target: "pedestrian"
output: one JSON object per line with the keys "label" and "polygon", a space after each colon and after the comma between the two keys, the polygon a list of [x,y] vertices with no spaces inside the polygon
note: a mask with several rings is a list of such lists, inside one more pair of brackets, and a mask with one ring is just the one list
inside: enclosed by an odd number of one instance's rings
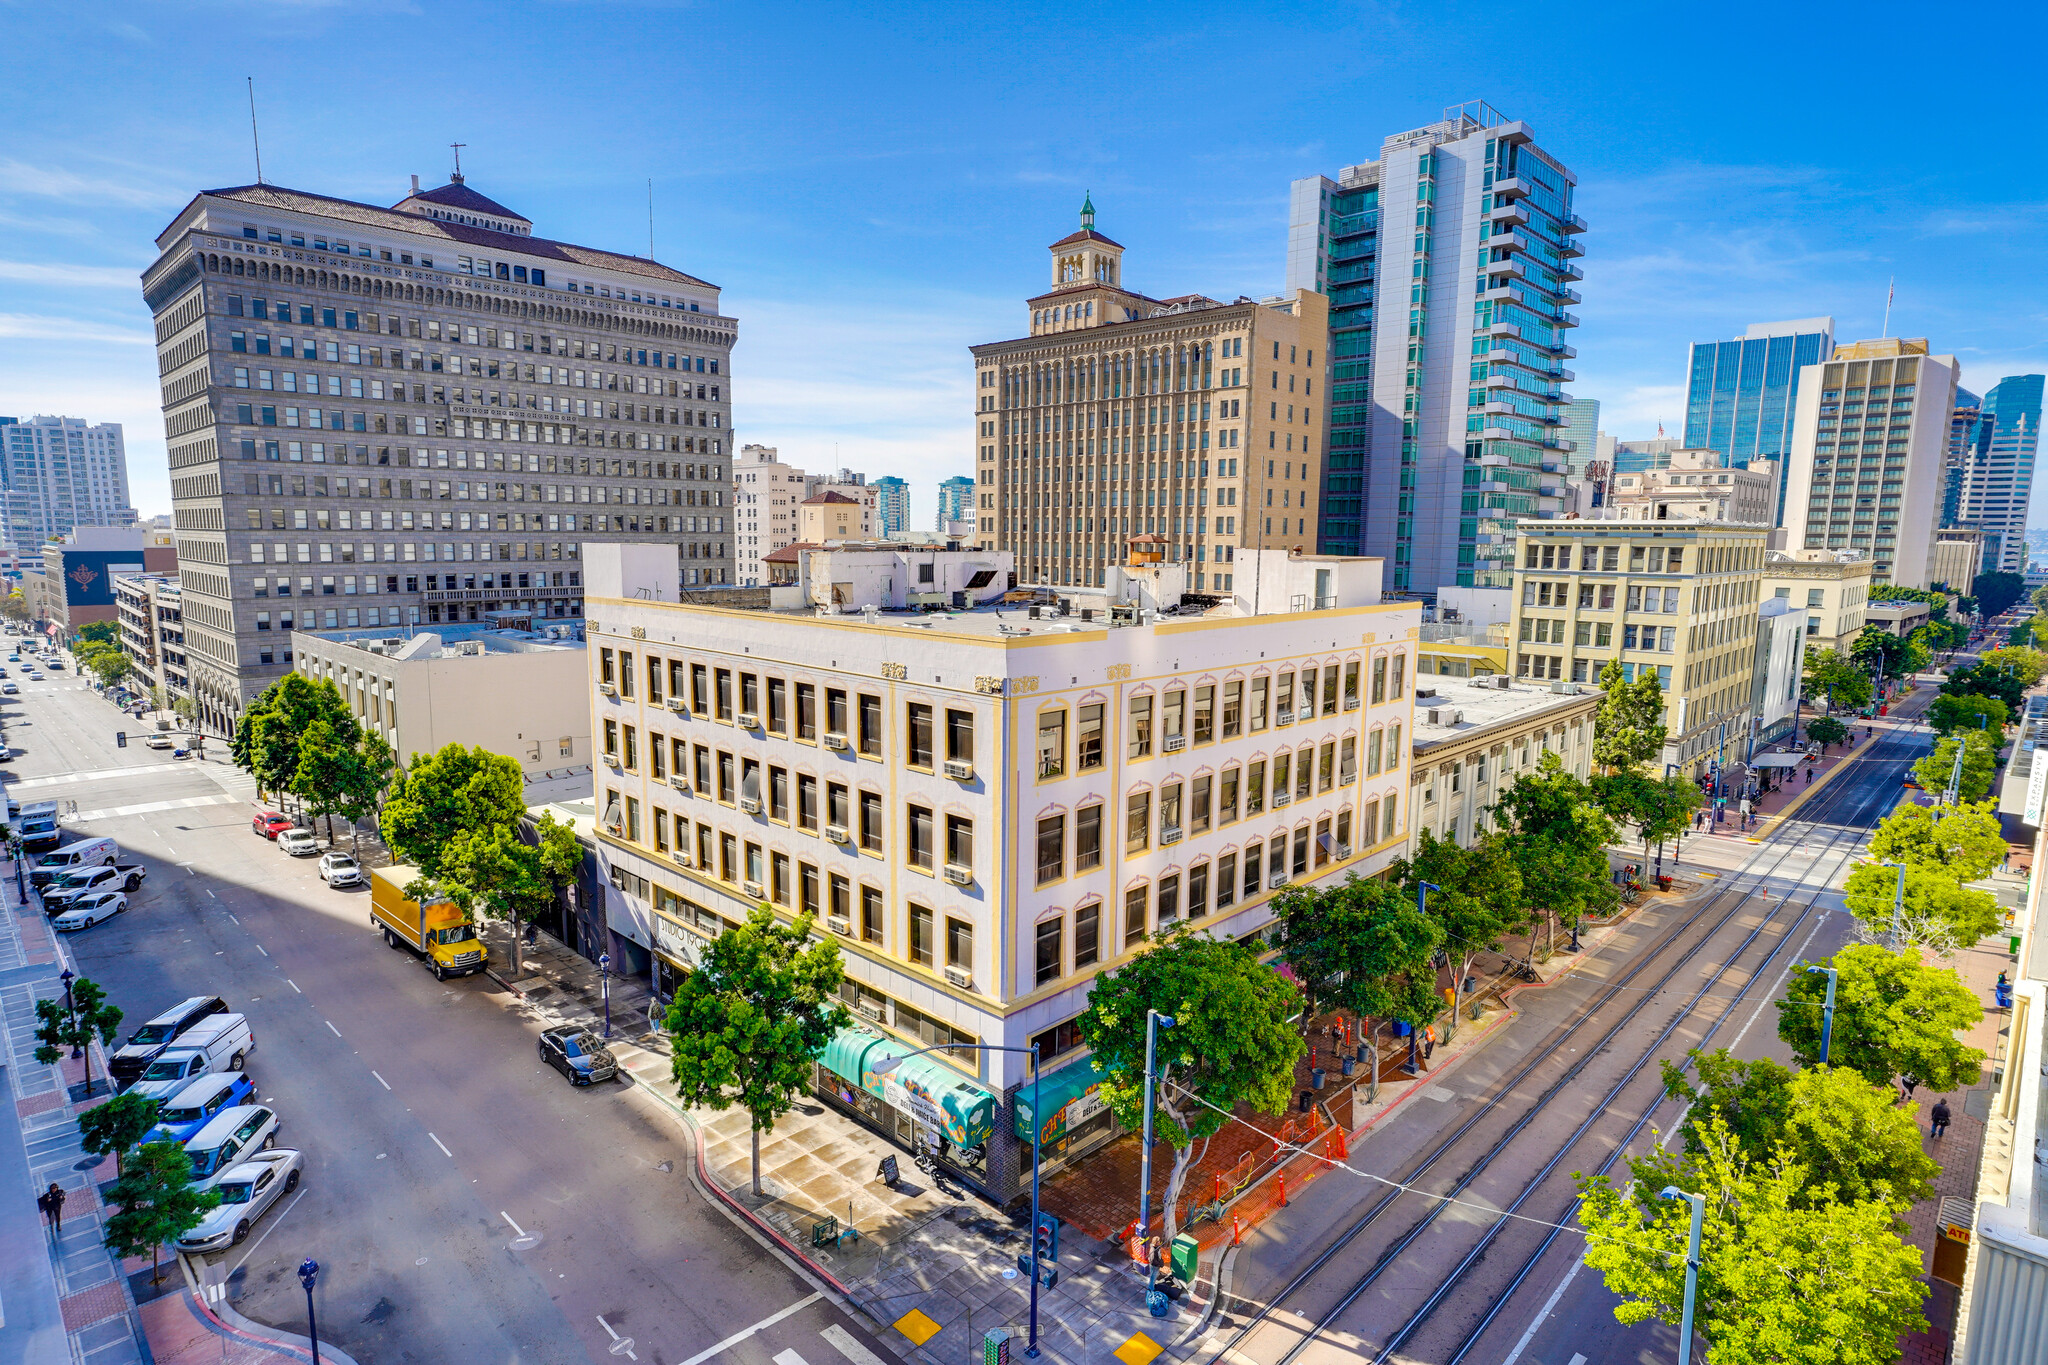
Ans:
{"label": "pedestrian", "polygon": [[1423,1056],[1425,1063],[1430,1057],[1436,1044],[1436,1035],[1433,1025],[1425,1026]]}
{"label": "pedestrian", "polygon": [[1900,1077],[1900,1082],[1903,1093],[1903,1098],[1908,1101],[1912,1099],[1918,1083],[1917,1078],[1909,1074],[1905,1074]]}
{"label": "pedestrian", "polygon": [[61,1237],[61,1228],[63,1207],[66,1197],[65,1191],[55,1182],[51,1182],[38,1201],[45,1214],[46,1222],[50,1224],[55,1235]]}
{"label": "pedestrian", "polygon": [[530,948],[536,945],[538,933],[537,922],[529,921],[526,928],[525,937],[526,946]]}
{"label": "pedestrian", "polygon": [[1943,1136],[1951,1121],[1951,1112],[1944,1097],[1939,1099],[1930,1114],[1931,1137],[1937,1139]]}

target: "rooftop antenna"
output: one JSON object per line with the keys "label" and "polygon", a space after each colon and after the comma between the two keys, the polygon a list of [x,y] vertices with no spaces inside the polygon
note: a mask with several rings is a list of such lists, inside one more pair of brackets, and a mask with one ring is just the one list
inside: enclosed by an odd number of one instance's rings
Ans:
{"label": "rooftop antenna", "polygon": [[1884,312],[1884,320],[1882,337],[1889,338],[1889,315],[1891,311],[1895,295],[1895,276],[1890,279],[1888,286],[1887,300]]}
{"label": "rooftop antenna", "polygon": [[460,167],[460,150],[468,144],[455,142],[450,144],[454,152],[454,170],[451,178],[454,183],[459,184],[463,183],[463,174]]}
{"label": "rooftop antenna", "polygon": [[253,93],[253,76],[247,78],[252,132],[252,144],[254,148],[256,167],[256,180],[259,185],[265,183],[261,166],[260,151],[260,140],[258,133],[256,110]]}

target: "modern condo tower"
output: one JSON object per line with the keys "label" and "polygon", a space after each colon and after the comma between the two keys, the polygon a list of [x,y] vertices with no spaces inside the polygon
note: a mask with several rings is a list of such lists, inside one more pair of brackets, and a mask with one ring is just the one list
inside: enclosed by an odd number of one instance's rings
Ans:
{"label": "modern condo tower", "polygon": [[410,193],[389,209],[261,183],[201,192],[165,228],[142,288],[155,320],[193,694],[209,729],[229,728],[245,702],[292,667],[292,631],[582,615],[581,543],[592,540],[658,542],[676,549],[679,585],[730,584],[731,318],[718,315],[718,289],[665,264],[532,236],[532,222],[466,186],[458,173],[445,187]]}
{"label": "modern condo tower", "polygon": [[2044,375],[2006,376],[1986,392],[1981,402],[1979,439],[1962,469],[1959,523],[1986,532],[1983,571],[2024,573],[2028,560],[2025,535],[2043,399]]}
{"label": "modern condo tower", "polygon": [[1534,143],[1530,128],[1477,102],[1450,108],[1439,122],[1385,139],[1378,160],[1292,184],[1287,287],[1330,296],[1330,331],[1325,369],[1331,413],[1320,541],[1325,552],[1383,556],[1392,566],[1391,589],[1432,596],[1440,586],[1508,586],[1513,579],[1515,521],[1561,511],[1569,441],[1563,436],[1568,328],[1584,222],[1573,213],[1573,174]]}

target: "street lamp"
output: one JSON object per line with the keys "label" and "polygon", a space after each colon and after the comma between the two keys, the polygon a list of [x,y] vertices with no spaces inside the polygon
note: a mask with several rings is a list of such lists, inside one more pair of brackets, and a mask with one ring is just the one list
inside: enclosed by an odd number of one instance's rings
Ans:
{"label": "street lamp", "polygon": [[1902,942],[1903,902],[1906,866],[1902,863],[1885,863],[1881,866],[1897,870],[1897,878],[1895,891],[1894,912],[1891,925],[1889,946],[1892,951],[1898,951]]}
{"label": "street lamp", "polygon": [[[67,1019],[74,1030],[77,1029],[72,987],[77,974],[67,967],[60,975],[65,991],[65,1004]],[[80,1058],[84,1054],[75,1040],[70,1054],[73,1060]]]}
{"label": "street lamp", "polygon": [[[1026,1356],[1038,1358],[1038,1301],[1041,1276],[1039,1262],[1040,1222],[1040,1150],[1045,1118],[1040,1102],[1040,1049],[1036,1042],[1027,1048],[979,1044],[924,1048],[917,1051],[888,1057],[877,1062],[872,1069],[878,1075],[892,1074],[909,1057],[966,1046],[985,1052],[997,1051],[1028,1054],[1031,1060],[1032,1105],[1034,1130],[1032,1137],[1031,1249],[1029,1254],[1030,1292],[1029,1329]],[[1146,1165],[1146,1188],[1149,1193],[1149,1158]],[[1150,1094],[1148,1083],[1147,1114],[1149,1126]],[[1150,1050],[1148,1033],[1148,1082],[1150,1073]],[[1152,1018],[1163,1018],[1153,1011]],[[1173,1021],[1165,1019],[1169,1027]]]}
{"label": "street lamp", "polygon": [[315,1260],[308,1258],[298,1267],[297,1273],[304,1287],[308,1305],[308,1320],[312,1365],[319,1365],[317,1330],[314,1311],[314,1290],[320,1267]]}
{"label": "street lamp", "polygon": [[1808,973],[1821,973],[1827,977],[1823,1007],[1823,1022],[1821,1042],[1820,1061],[1824,1066],[1830,1064],[1832,1026],[1834,1019],[1838,972],[1836,968],[1809,964],[1804,970]]}
{"label": "street lamp", "polygon": [[[1153,1121],[1156,1080],[1156,1032],[1158,1027],[1174,1027],[1175,1019],[1149,1008],[1147,1022],[1145,1074],[1146,1085],[1144,1098],[1141,1158],[1141,1208],[1138,1232],[1140,1244],[1145,1246],[1149,1240],[1151,1158],[1153,1143]],[[1147,1306],[1154,1317],[1164,1317],[1166,1312],[1165,1298],[1156,1290],[1156,1266],[1150,1248],[1146,1246],[1148,1271]]]}
{"label": "street lamp", "polygon": [[1693,1333],[1694,1306],[1701,1255],[1704,1196],[1683,1191],[1674,1186],[1667,1186],[1659,1194],[1662,1199],[1687,1201],[1690,1206],[1690,1223],[1678,1358],[1681,1365],[1690,1359],[1690,1349]]}
{"label": "street lamp", "polygon": [[598,960],[601,977],[601,990],[604,1008],[604,1028],[603,1037],[609,1039],[612,1035],[609,1005],[609,966],[611,959],[609,953],[602,953]]}

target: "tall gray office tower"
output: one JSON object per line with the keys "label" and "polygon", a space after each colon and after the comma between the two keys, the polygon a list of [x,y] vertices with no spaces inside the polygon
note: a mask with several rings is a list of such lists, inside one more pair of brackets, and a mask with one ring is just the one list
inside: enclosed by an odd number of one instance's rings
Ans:
{"label": "tall gray office tower", "polygon": [[1981,449],[1988,450],[1989,427],[1983,422],[1982,401],[1978,395],[1958,387],[1951,419],[1949,441],[1943,473],[1941,526],[1947,528],[1960,527],[1963,492],[1967,471]]}
{"label": "tall gray office tower", "polygon": [[1571,446],[1566,463],[1572,475],[1582,475],[1588,462],[1597,459],[1601,404],[1599,399],[1579,398],[1566,401],[1560,406],[1565,422],[1564,433]]}
{"label": "tall gray office tower", "polygon": [[1959,515],[1960,524],[1985,531],[1984,570],[2024,573],[2028,557],[2025,535],[2044,393],[2044,375],[2006,376],[1986,392],[1981,402],[1979,431],[1963,470]]}
{"label": "tall gray office tower", "polygon": [[657,262],[532,236],[531,221],[468,187],[459,174],[437,190],[413,191],[389,208],[262,184],[200,192],[166,227],[142,286],[156,325],[191,680],[203,719],[217,731],[230,727],[246,701],[292,666],[291,630],[581,615],[580,545],[589,539],[673,544],[680,586],[730,583],[731,352],[737,332],[712,285]]}
{"label": "tall gray office tower", "polygon": [[32,556],[43,543],[67,534],[79,526],[133,526],[138,516],[131,503],[122,426],[117,423],[91,423],[84,419],[58,416],[38,416],[26,418],[0,417],[0,505],[4,505],[5,539]]}
{"label": "tall gray office tower", "polygon": [[1378,160],[1292,183],[1286,287],[1321,292],[1331,299],[1325,375],[1330,412],[1320,543],[1324,551],[1384,556],[1394,589],[1432,596],[1440,586],[1506,586],[1512,581],[1515,519],[1561,509],[1569,441],[1563,434],[1568,330],[1576,325],[1578,235],[1587,225],[1573,213],[1574,176],[1535,143],[1529,127],[1477,102],[1448,109],[1439,122],[1385,139]]}

